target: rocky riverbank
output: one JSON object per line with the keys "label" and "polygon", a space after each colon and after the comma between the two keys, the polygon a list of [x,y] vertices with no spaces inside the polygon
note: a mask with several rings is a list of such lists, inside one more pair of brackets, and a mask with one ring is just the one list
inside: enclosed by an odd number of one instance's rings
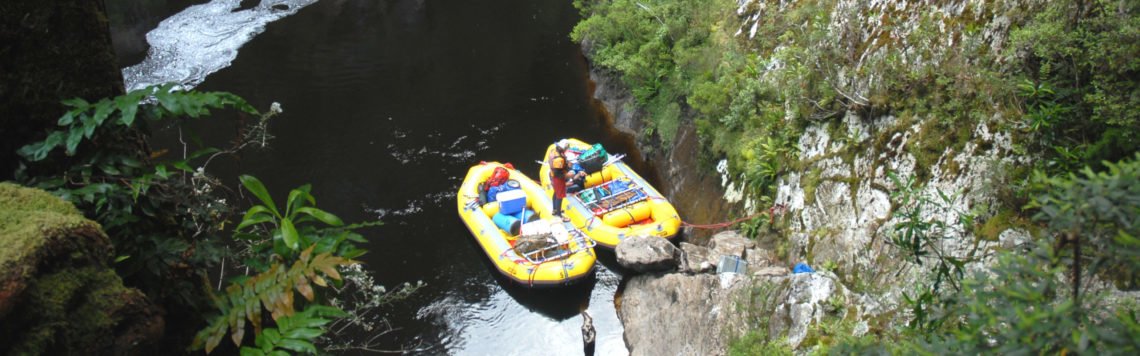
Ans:
{"label": "rocky riverbank", "polygon": [[[707,248],[682,242],[679,249],[653,247],[652,238],[632,238],[624,241],[617,248],[618,261],[632,270],[648,272],[630,278],[623,293],[619,315],[625,329],[625,339],[632,355],[724,355],[731,341],[757,328],[766,331],[764,337],[783,338],[792,348],[821,337],[833,337],[836,332],[848,332],[858,336],[869,331],[867,320],[884,312],[876,301],[845,287],[835,274],[827,271],[794,273],[774,259],[773,255],[736,231],[725,231],[712,236]],[[733,266],[717,266],[727,261]],[[735,267],[733,272],[723,272],[730,267]],[[743,261],[742,267],[734,261]]]}

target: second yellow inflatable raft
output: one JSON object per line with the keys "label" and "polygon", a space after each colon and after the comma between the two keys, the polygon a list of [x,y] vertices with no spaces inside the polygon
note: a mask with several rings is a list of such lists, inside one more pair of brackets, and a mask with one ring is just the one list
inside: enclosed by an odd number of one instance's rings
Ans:
{"label": "second yellow inflatable raft", "polygon": [[[576,226],[600,245],[613,249],[623,239],[633,236],[654,236],[670,239],[676,235],[681,224],[681,219],[672,204],[627,165],[614,157],[609,157],[601,170],[588,175],[585,180],[585,189],[575,193],[568,193],[563,202],[563,210]],[[566,140],[568,144],[568,158],[571,164],[577,163],[577,153],[589,150],[592,146],[582,141],[571,138]],[[549,164],[543,164],[539,173],[542,186],[548,197],[552,192]],[[551,144],[547,149],[543,162],[548,162],[554,153],[555,145]]]}

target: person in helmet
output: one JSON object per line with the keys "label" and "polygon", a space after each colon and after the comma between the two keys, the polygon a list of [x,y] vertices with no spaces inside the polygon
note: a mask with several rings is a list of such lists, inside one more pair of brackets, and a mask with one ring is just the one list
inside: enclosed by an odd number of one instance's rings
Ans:
{"label": "person in helmet", "polygon": [[548,159],[548,163],[550,170],[550,178],[553,191],[552,197],[553,205],[552,211],[555,216],[561,217],[565,221],[569,221],[568,217],[563,216],[561,207],[562,201],[566,194],[566,181],[571,178],[571,171],[565,153],[570,144],[564,139],[558,141],[555,145],[554,153]]}

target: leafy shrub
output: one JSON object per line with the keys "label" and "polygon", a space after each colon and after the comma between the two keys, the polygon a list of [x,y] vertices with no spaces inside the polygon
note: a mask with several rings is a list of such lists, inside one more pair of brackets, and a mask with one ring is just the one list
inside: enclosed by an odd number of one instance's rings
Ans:
{"label": "leafy shrub", "polygon": [[1086,165],[1096,166],[1103,160],[1114,161],[1126,158],[1139,149],[1140,113],[1135,109],[1140,106],[1140,84],[1135,80],[1140,72],[1140,3],[1100,0],[1085,1],[1065,0],[1048,2],[1026,25],[1011,31],[1010,56],[1019,64],[1016,68],[1024,78],[1021,93],[1026,102],[1026,123],[1038,136],[1040,143],[1047,153],[1044,167],[1052,174],[1074,170]]}
{"label": "leafy shrub", "polygon": [[[1140,160],[1139,156],[1132,160],[1103,164],[1108,170],[1097,174],[1087,168],[1081,175],[1047,176],[1039,172],[1034,180],[1035,194],[1030,207],[1038,212],[1034,218],[1045,225],[1046,234],[1031,247],[1024,250],[1002,251],[996,255],[997,263],[992,268],[964,276],[960,268],[947,277],[961,280],[954,293],[921,294],[923,303],[937,302],[937,308],[918,308],[921,304],[910,301],[915,308],[913,325],[925,326],[902,331],[903,338],[913,341],[900,344],[908,353],[943,352],[958,354],[1049,354],[1057,353],[1132,354],[1140,351],[1140,324],[1137,320],[1135,303],[1111,304],[1103,297],[1105,289],[1081,290],[1087,280],[1097,278],[1110,281],[1127,288],[1135,288],[1137,267],[1140,262],[1140,240],[1136,239],[1138,226],[1135,217],[1140,215]],[[866,351],[865,345],[847,344],[844,348]]]}
{"label": "leafy shrub", "polygon": [[1116,163],[1106,162],[1101,164],[1107,169],[1097,173],[1086,167],[1079,175],[1071,173],[1057,176],[1046,176],[1040,170],[1034,178],[1033,187],[1035,193],[1029,207],[1036,210],[1035,220],[1045,223],[1049,234],[1061,242],[1071,247],[1067,252],[1058,251],[1058,255],[1067,259],[1079,278],[1081,273],[1099,274],[1105,279],[1115,281],[1122,287],[1130,289],[1140,288],[1140,223],[1137,219],[1140,214],[1140,153],[1133,159]]}
{"label": "leafy shrub", "polygon": [[[342,328],[352,325],[370,325],[363,315],[394,300],[405,297],[420,287],[407,284],[402,288],[390,292],[379,286],[359,268],[351,268],[358,262],[350,260],[366,252],[354,244],[367,242],[355,229],[377,225],[373,223],[346,225],[338,216],[317,208],[308,184],[292,190],[283,206],[278,206],[259,179],[245,174],[239,178],[244,188],[260,201],[247,209],[233,236],[249,245],[242,254],[244,264],[256,273],[251,276],[241,275],[233,278],[222,296],[210,296],[219,314],[210,318],[208,325],[197,334],[191,347],[211,353],[227,334],[242,353],[251,355],[272,354],[283,349],[294,352],[317,353],[317,342],[326,340],[329,325],[338,325]],[[349,274],[347,280],[356,284],[350,295],[365,297],[346,302],[336,301],[335,296],[348,289],[341,274],[342,269]],[[244,346],[247,320],[253,327],[255,348]],[[263,310],[268,312],[276,327],[263,327]],[[341,350],[347,350],[354,346],[369,347],[341,342],[334,346]],[[313,286],[327,288],[328,293],[323,293]],[[304,299],[294,298],[299,293]]]}
{"label": "leafy shrub", "polygon": [[237,95],[221,92],[182,92],[173,90],[173,84],[136,90],[121,96],[90,103],[82,99],[64,100],[64,104],[71,108],[58,121],[58,128],[47,134],[45,139],[20,148],[19,153],[26,161],[18,175],[22,183],[49,191],[73,203],[90,218],[100,223],[111,238],[118,256],[116,269],[128,284],[139,288],[177,313],[188,309],[193,310],[204,301],[198,285],[206,270],[218,262],[223,254],[217,239],[210,239],[221,231],[221,223],[229,213],[230,207],[220,198],[211,193],[218,184],[193,165],[202,165],[216,155],[236,151],[240,145],[225,151],[212,148],[204,148],[180,158],[162,161],[152,157],[145,143],[144,122],[205,117],[212,109],[233,108],[243,113],[262,116],[241,142],[247,142],[264,129],[266,120],[277,111],[261,114]]}

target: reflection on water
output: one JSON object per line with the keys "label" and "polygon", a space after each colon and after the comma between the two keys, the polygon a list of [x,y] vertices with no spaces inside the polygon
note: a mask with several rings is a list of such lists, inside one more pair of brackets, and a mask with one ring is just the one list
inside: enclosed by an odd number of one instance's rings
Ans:
{"label": "reflection on water", "polygon": [[[519,287],[499,276],[457,215],[454,195],[469,167],[481,160],[510,162],[537,180],[538,161],[547,146],[563,136],[604,143],[613,153],[622,153],[626,143],[605,133],[604,120],[588,96],[586,68],[579,49],[567,36],[579,17],[569,1],[500,0],[490,2],[401,0],[320,0],[287,17],[262,24],[264,31],[241,47],[230,65],[209,76],[198,89],[233,91],[261,109],[277,100],[285,109],[269,126],[276,138],[268,150],[246,153],[237,160],[212,162],[211,170],[235,187],[237,174],[257,175],[271,191],[279,194],[309,182],[320,207],[351,221],[382,220],[385,225],[364,230],[370,252],[361,258],[379,283],[389,286],[421,280],[428,285],[411,297],[386,309],[386,317],[398,330],[384,336],[386,350],[423,344],[428,354],[582,354],[580,310],[592,314],[598,334],[598,355],[627,354],[613,300],[621,278],[610,252],[601,252],[596,277],[567,288],[535,291]],[[188,139],[223,148],[240,125],[222,118],[194,122],[184,133]],[[157,137],[179,152],[178,137]],[[152,20],[137,14],[112,14],[112,18]]]}
{"label": "reflection on water", "polygon": [[626,353],[621,328],[607,327],[617,322],[613,297],[622,277],[599,265],[596,279],[583,280],[579,285],[554,289],[527,289],[510,283],[503,278],[499,278],[500,284],[482,286],[490,287],[485,293],[469,294],[470,290],[457,290],[421,309],[419,317],[441,321],[440,337],[451,352],[462,355],[582,355],[581,329],[582,319],[580,312],[586,310],[594,319],[594,324],[602,326],[596,340],[598,355],[618,355]]}

